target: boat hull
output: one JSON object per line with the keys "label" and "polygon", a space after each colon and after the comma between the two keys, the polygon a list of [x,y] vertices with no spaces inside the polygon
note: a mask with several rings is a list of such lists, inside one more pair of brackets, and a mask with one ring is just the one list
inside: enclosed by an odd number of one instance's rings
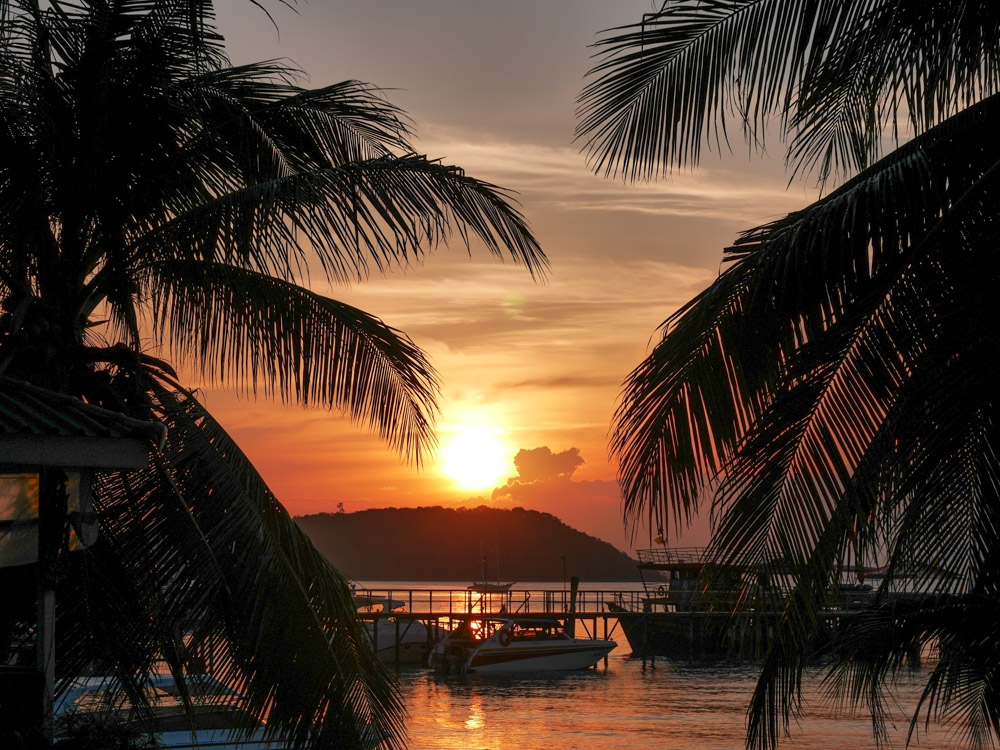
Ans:
{"label": "boat hull", "polygon": [[565,645],[561,644],[554,648],[543,648],[530,646],[520,647],[516,644],[505,647],[497,645],[484,646],[477,650],[471,657],[466,667],[467,672],[494,674],[533,671],[570,671],[586,669],[594,666],[616,646],[615,642],[607,641],[587,640]]}
{"label": "boat hull", "polygon": [[379,649],[376,654],[378,659],[383,663],[388,665],[399,664],[426,664],[433,645],[425,642],[402,642],[398,646],[390,645]]}
{"label": "boat hull", "polygon": [[641,613],[616,610],[619,622],[632,650],[634,656],[647,657],[658,656],[681,659],[754,659],[759,657],[764,645],[762,632],[748,624],[735,624],[728,613],[718,612],[657,612]]}
{"label": "boat hull", "polygon": [[614,641],[593,639],[579,639],[569,636],[561,622],[553,619],[521,616],[508,619],[491,618],[462,625],[434,648],[428,660],[430,666],[446,673],[470,673],[493,674],[583,670],[594,666],[618,645]]}
{"label": "boat hull", "polygon": [[[225,703],[226,697],[236,695],[216,680],[203,676],[192,676],[188,685],[193,703],[190,714],[178,696],[175,680],[168,674],[157,674],[145,685],[151,700],[149,733],[145,736],[155,740],[165,750],[290,750],[293,741],[268,737],[266,727],[254,718],[244,713],[235,705]],[[109,692],[115,683],[110,677],[91,677],[78,679],[59,698],[55,708],[57,717],[73,714],[82,719],[90,718],[99,724],[108,721],[126,721],[132,708],[127,699]],[[108,711],[108,699],[120,704],[118,711]]]}
{"label": "boat hull", "polygon": [[432,625],[430,626],[415,620],[406,620],[398,622],[394,619],[381,619],[376,622],[368,623],[367,628],[369,636],[376,648],[376,654],[380,661],[387,664],[425,664],[434,645],[448,635],[447,631]]}

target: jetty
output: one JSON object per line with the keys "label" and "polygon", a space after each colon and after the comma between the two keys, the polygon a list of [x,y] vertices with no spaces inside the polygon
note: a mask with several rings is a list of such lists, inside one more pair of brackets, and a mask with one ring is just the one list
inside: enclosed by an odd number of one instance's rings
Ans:
{"label": "jetty", "polygon": [[[399,641],[415,622],[424,626],[428,650],[444,635],[468,621],[485,617],[534,616],[561,619],[569,632],[592,638],[612,639],[619,630],[628,641],[634,656],[654,660],[658,656],[690,660],[721,658],[758,659],[766,649],[767,633],[780,614],[780,602],[758,601],[734,618],[730,591],[714,591],[703,586],[706,567],[712,564],[702,548],[639,550],[639,567],[642,589],[579,589],[576,578],[567,589],[512,588],[506,589],[448,588],[355,588],[359,617],[370,624],[376,650],[387,663],[403,664]],[[827,607],[820,616],[824,641],[834,642],[842,624],[865,609],[875,596],[871,584],[845,582],[833,590]],[[898,591],[887,596],[889,601],[919,598],[924,595]]]}
{"label": "jetty", "polygon": [[378,644],[379,632],[386,633],[386,626],[378,627],[381,621],[389,620],[395,624],[395,655],[390,652],[389,663],[402,663],[402,658],[398,645],[409,624],[417,621],[426,627],[429,648],[433,646],[437,633],[452,631],[462,623],[487,617],[520,616],[552,617],[565,621],[568,632],[584,632],[587,637],[611,639],[620,625],[612,606],[639,607],[646,594],[640,590],[581,590],[573,586],[563,590],[520,588],[503,591],[482,591],[466,588],[355,588],[354,595],[360,620],[373,624],[372,631],[376,652],[391,644]]}

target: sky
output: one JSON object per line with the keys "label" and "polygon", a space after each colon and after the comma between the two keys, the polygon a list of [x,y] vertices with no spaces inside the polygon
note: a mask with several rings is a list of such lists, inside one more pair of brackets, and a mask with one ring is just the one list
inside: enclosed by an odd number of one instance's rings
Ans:
{"label": "sky", "polygon": [[[736,136],[732,153],[704,153],[699,167],[653,183],[629,184],[592,175],[573,135],[576,103],[599,31],[638,20],[652,8],[650,0],[407,0],[313,0],[290,8],[267,2],[275,23],[245,0],[221,0],[218,22],[234,64],[284,57],[306,73],[313,88],[352,78],[378,85],[413,118],[418,152],[463,167],[468,174],[516,191],[523,211],[552,266],[544,281],[533,280],[524,268],[456,244],[438,250],[421,263],[347,287],[331,288],[314,278],[311,287],[376,315],[407,334],[429,355],[443,382],[437,431],[442,450],[418,469],[340,414],[238,397],[207,385],[203,398],[293,515],[382,507],[489,505],[550,511],[571,526],[628,550],[650,546],[648,528],[629,535],[622,522],[622,501],[606,446],[621,383],[656,342],[659,323],[718,276],[723,248],[745,230],[808,204],[816,195],[805,186],[788,184],[781,143],[770,144],[774,154],[752,155]],[[708,536],[704,519],[680,541],[700,545]]]}

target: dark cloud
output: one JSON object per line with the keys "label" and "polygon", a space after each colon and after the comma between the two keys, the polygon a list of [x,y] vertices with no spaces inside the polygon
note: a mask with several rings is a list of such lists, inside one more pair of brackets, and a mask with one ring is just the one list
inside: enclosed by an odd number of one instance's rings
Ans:
{"label": "dark cloud", "polygon": [[569,479],[580,465],[585,463],[576,447],[555,454],[546,446],[534,449],[520,449],[513,460],[519,476],[514,479],[522,484],[543,481],[547,481],[559,478]]}
{"label": "dark cloud", "polygon": [[616,386],[620,384],[618,377],[583,377],[558,376],[547,378],[536,378],[514,382],[500,383],[497,387],[498,391],[527,388],[547,389],[560,388],[578,388]]}

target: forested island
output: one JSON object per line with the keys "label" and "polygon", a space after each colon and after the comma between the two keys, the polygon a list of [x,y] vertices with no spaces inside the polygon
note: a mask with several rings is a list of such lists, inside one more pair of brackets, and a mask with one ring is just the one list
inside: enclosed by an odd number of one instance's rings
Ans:
{"label": "forested island", "polygon": [[295,519],[319,550],[344,573],[358,580],[473,582],[482,578],[482,557],[487,556],[487,579],[511,581],[562,581],[564,575],[580,577],[584,581],[619,581],[638,580],[635,561],[612,545],[570,527],[551,514],[521,508],[501,509],[484,507],[454,509],[439,507],[373,509],[349,513],[331,513],[302,516]]}

